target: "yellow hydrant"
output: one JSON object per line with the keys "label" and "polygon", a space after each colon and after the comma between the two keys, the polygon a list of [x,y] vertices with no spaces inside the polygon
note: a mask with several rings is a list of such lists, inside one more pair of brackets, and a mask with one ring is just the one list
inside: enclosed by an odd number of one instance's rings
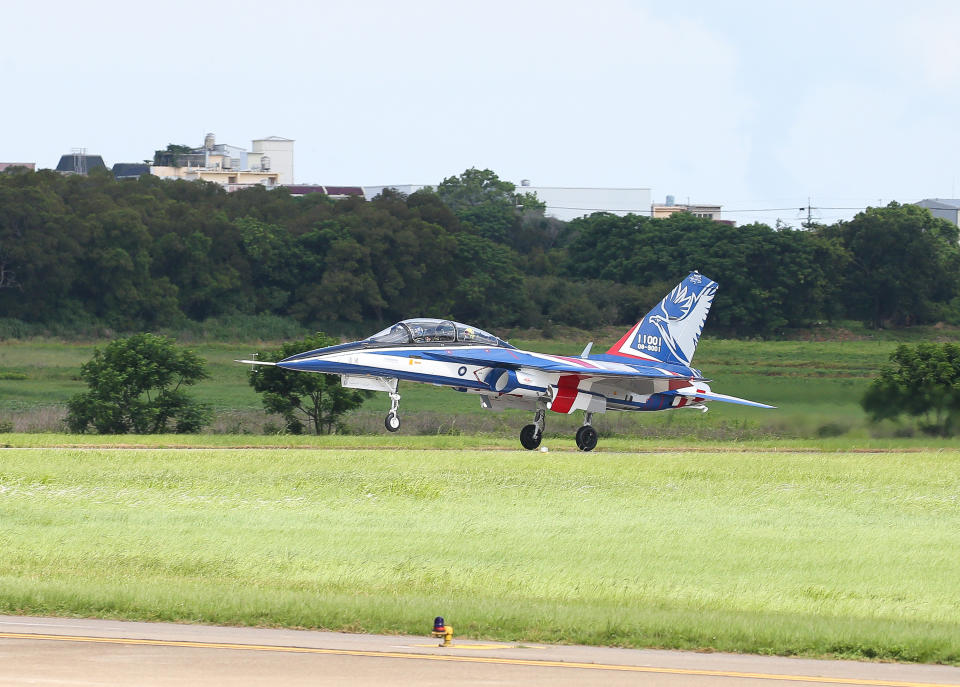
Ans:
{"label": "yellow hydrant", "polygon": [[450,645],[453,637],[453,627],[445,622],[443,617],[439,616],[434,619],[434,626],[431,635],[438,638],[443,638],[443,642],[438,646],[445,647]]}

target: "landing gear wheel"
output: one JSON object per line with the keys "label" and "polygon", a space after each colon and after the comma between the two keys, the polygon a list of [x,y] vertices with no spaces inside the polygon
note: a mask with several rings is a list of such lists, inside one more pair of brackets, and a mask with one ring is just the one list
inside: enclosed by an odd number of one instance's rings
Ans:
{"label": "landing gear wheel", "polygon": [[528,450],[533,450],[539,447],[542,439],[542,434],[538,429],[537,424],[528,424],[522,428],[520,435],[520,440],[523,447]]}
{"label": "landing gear wheel", "polygon": [[590,451],[594,449],[598,442],[598,433],[591,425],[584,425],[577,430],[576,437],[576,442],[579,449],[583,451]]}
{"label": "landing gear wheel", "polygon": [[395,392],[389,394],[391,405],[384,423],[387,430],[391,432],[396,432],[400,427],[400,420],[398,415],[399,407],[399,402],[401,398],[400,394]]}

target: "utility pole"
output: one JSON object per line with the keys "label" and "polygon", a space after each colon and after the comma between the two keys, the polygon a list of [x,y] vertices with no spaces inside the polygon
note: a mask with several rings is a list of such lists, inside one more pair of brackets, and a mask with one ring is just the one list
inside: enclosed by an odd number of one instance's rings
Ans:
{"label": "utility pole", "polygon": [[812,225],[812,212],[811,199],[808,195],[808,203],[806,207],[799,208],[799,211],[802,211],[806,210],[807,214],[806,222],[802,224],[805,228],[809,229]]}

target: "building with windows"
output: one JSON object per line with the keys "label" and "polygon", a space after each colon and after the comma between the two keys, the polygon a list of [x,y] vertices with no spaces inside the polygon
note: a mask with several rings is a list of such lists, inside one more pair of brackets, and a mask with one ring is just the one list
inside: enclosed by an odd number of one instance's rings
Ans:
{"label": "building with windows", "polygon": [[233,145],[217,143],[213,133],[207,133],[203,145],[197,148],[171,146],[166,150],[155,151],[153,164],[145,166],[134,163],[118,163],[115,167],[116,178],[134,178],[147,173],[166,179],[202,180],[216,183],[231,191],[258,185],[273,188],[293,182],[293,140],[274,136],[252,141],[252,151]]}
{"label": "building with windows", "polygon": [[233,191],[258,185],[273,189],[277,186],[278,173],[264,170],[247,170],[220,166],[209,167],[187,166],[150,166],[150,173],[163,179],[181,179],[193,181],[201,180],[216,183],[224,187],[229,191]]}
{"label": "building with windows", "polygon": [[655,204],[651,206],[650,216],[654,218],[665,218],[679,212],[686,212],[698,217],[709,219],[716,221],[726,221],[721,219],[722,215],[722,205],[700,204],[676,204],[673,196],[667,195],[665,204]]}

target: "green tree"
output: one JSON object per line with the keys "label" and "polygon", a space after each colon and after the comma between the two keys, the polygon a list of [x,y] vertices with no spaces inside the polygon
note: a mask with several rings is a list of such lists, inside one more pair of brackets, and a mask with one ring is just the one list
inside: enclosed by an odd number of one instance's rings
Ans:
{"label": "green tree", "polygon": [[[275,366],[253,366],[249,373],[249,382],[255,391],[262,394],[262,403],[267,413],[282,415],[289,433],[300,434],[305,429],[302,420],[308,420],[316,434],[332,434],[338,427],[340,418],[347,412],[360,406],[372,392],[343,389],[337,375],[331,375],[288,370]],[[319,331],[316,335],[297,341],[285,343],[280,348],[262,352],[258,355],[260,360],[274,362],[302,352],[334,345],[338,342]]]}
{"label": "green tree", "polygon": [[162,433],[172,429],[178,433],[197,433],[210,419],[212,414],[209,407],[192,399],[181,389],[208,377],[203,360],[190,350],[180,349],[170,338],[143,333],[113,341],[103,350],[95,349],[93,358],[81,366],[81,377],[91,390],[74,396],[68,403],[67,423],[71,432],[83,433],[91,430],[105,434],[135,433],[139,434]]}
{"label": "green tree", "polygon": [[460,271],[453,292],[453,315],[462,321],[473,322],[488,327],[519,324],[525,320],[526,297],[523,290],[523,276],[518,268],[519,256],[510,248],[483,237],[467,233],[457,235],[456,261]]}
{"label": "green tree", "polygon": [[237,219],[234,223],[239,231],[244,253],[248,260],[251,280],[255,287],[257,311],[282,310],[287,304],[299,281],[301,256],[296,249],[294,238],[285,228],[246,216]]}
{"label": "green tree", "polygon": [[468,207],[478,207],[492,204],[512,207],[516,205],[515,200],[516,185],[502,180],[490,169],[480,170],[471,167],[458,176],[452,176],[445,179],[437,186],[437,193],[446,205],[456,213]]}
{"label": "green tree", "polygon": [[157,165],[176,166],[181,166],[180,156],[192,153],[194,149],[188,145],[171,143],[167,145],[166,150],[156,150],[153,159],[153,164]]}
{"label": "green tree", "polygon": [[217,264],[211,249],[213,241],[209,235],[198,230],[185,236],[170,232],[154,240],[152,250],[154,255],[151,271],[171,281],[176,290],[180,306],[185,315],[195,320],[201,320],[223,312],[227,304],[232,304],[242,285],[237,270],[229,265]]}
{"label": "green tree", "polygon": [[875,423],[885,419],[896,419],[902,414],[923,418],[920,422],[920,428],[927,433],[948,436],[955,434],[957,414],[960,410],[960,345],[950,344],[921,343],[915,347],[900,345],[891,356],[889,362],[882,370],[880,376],[873,381],[861,401],[861,405]]}
{"label": "green tree", "polygon": [[104,209],[84,221],[77,230],[83,232],[84,248],[80,262],[81,269],[74,286],[75,293],[81,297],[95,314],[121,327],[131,328],[168,322],[179,314],[177,290],[165,276],[153,275],[151,271],[153,242],[148,230],[136,212],[128,208]]}
{"label": "green tree", "polygon": [[916,206],[893,203],[884,208],[869,208],[851,220],[821,230],[826,236],[838,236],[849,256],[849,266],[835,277],[840,284],[840,295],[849,316],[862,319],[878,329],[888,324],[899,326],[935,321],[941,317],[944,305],[957,295],[960,258],[957,227],[944,220],[933,217],[927,209]]}
{"label": "green tree", "polygon": [[530,221],[537,216],[542,217],[546,206],[532,193],[517,193],[514,184],[501,180],[493,171],[470,168],[457,177],[449,177],[439,184],[436,192],[441,199],[457,216],[466,228],[484,237],[499,243],[505,243],[513,247],[525,218]]}
{"label": "green tree", "polygon": [[46,174],[19,174],[12,176],[4,175],[0,189],[0,313],[28,320],[57,316],[68,296],[70,287],[77,274],[76,266],[81,254],[80,247],[72,235],[67,209],[56,194],[44,184]]}
{"label": "green tree", "polygon": [[695,269],[718,281],[721,290],[711,315],[712,332],[724,329],[733,334],[770,335],[785,326],[803,326],[823,315],[823,304],[832,298],[831,280],[836,280],[840,257],[831,242],[812,233],[787,229],[778,231],[760,223],[735,227],[683,212],[664,219],[655,219],[634,215],[619,217],[606,213],[597,213],[570,223],[573,235],[569,244],[565,270],[569,276],[582,279],[598,279],[645,287],[661,280],[675,285],[676,279]]}

